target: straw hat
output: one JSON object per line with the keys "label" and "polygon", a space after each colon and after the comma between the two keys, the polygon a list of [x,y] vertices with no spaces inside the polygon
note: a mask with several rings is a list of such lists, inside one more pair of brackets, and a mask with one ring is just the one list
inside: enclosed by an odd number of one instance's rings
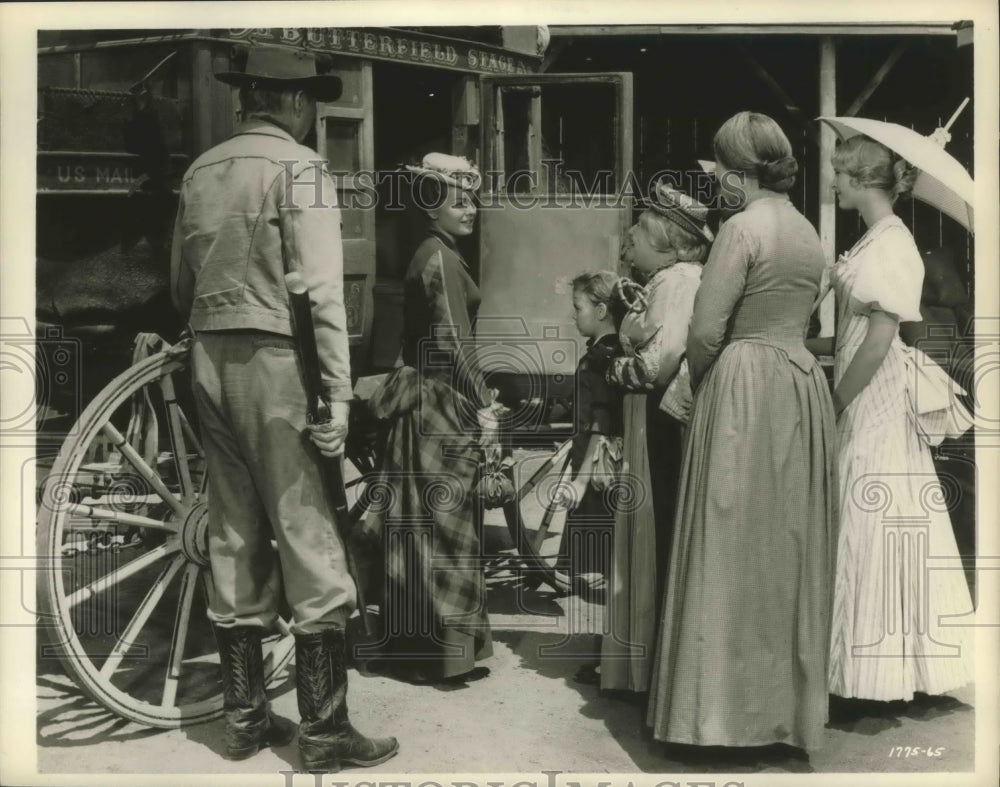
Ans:
{"label": "straw hat", "polygon": [[331,74],[317,74],[316,56],[308,50],[269,46],[255,46],[250,48],[244,71],[230,71],[215,73],[216,78],[230,85],[290,90],[303,90],[320,101],[335,101],[341,96],[342,83],[339,77]]}
{"label": "straw hat", "polygon": [[477,190],[481,183],[481,174],[476,165],[464,157],[438,153],[429,153],[424,156],[420,165],[406,165],[407,170],[420,176],[433,177],[453,186],[466,190]]}
{"label": "straw hat", "polygon": [[709,243],[714,242],[714,235],[707,225],[709,208],[663,180],[654,185],[646,206],[692,234],[702,237]]}

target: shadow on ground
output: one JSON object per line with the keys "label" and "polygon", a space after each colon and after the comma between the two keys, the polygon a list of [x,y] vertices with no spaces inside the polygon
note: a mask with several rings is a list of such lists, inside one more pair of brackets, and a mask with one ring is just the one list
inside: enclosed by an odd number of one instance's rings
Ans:
{"label": "shadow on ground", "polygon": [[91,697],[80,690],[62,672],[36,676],[39,697],[47,700],[48,707],[38,713],[36,725],[36,741],[39,746],[80,747],[90,746],[98,743],[135,741],[155,735],[161,730],[144,727],[119,716],[96,703]]}
{"label": "shadow on ground", "polygon": [[598,659],[599,637],[595,635],[570,635],[515,631],[494,631],[494,639],[505,643],[519,659],[521,668],[530,669],[547,678],[559,680],[579,694],[583,702],[579,712],[586,717],[602,720],[609,733],[640,770],[647,773],[697,772],[702,773],[731,773],[765,771],[799,773],[813,773],[807,754],[796,748],[782,745],[746,748],[685,746],[654,741],[645,723],[646,694],[623,691],[604,691],[593,685],[579,682],[573,678],[579,668]]}

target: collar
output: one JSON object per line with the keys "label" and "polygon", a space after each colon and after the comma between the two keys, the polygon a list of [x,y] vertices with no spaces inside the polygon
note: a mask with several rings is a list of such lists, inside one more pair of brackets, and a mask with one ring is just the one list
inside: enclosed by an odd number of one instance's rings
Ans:
{"label": "collar", "polygon": [[595,345],[613,346],[615,341],[617,340],[617,335],[614,331],[597,338],[589,338],[586,343],[587,350],[591,349]]}
{"label": "collar", "polygon": [[429,236],[437,240],[446,248],[453,253],[467,273],[471,274],[471,269],[469,265],[462,255],[453,239],[441,232],[432,229],[428,229]]}
{"label": "collar", "polygon": [[787,193],[778,193],[765,190],[761,190],[747,201],[742,210],[746,210],[756,205],[766,202],[774,202],[792,204],[790,198]]}
{"label": "collar", "polygon": [[251,134],[269,136],[289,141],[298,144],[287,130],[271,121],[258,118],[255,118],[239,124],[231,136]]}
{"label": "collar", "polygon": [[683,263],[679,261],[675,261],[661,266],[648,274],[644,274],[642,284],[648,287],[658,278],[666,272],[671,270],[678,265]]}
{"label": "collar", "polygon": [[458,254],[458,249],[453,239],[446,234],[432,228],[427,230],[431,236],[437,239],[451,250]]}

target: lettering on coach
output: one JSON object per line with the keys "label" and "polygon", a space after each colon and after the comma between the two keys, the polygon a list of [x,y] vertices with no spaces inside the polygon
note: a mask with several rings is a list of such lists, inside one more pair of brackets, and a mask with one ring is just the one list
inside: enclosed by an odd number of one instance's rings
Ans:
{"label": "lettering on coach", "polygon": [[335,28],[249,28],[225,30],[222,34],[226,39],[274,45],[301,46],[320,52],[412,63],[477,73],[498,74],[528,74],[537,72],[538,60],[479,43],[462,41],[425,34],[417,34],[385,28],[357,29]]}

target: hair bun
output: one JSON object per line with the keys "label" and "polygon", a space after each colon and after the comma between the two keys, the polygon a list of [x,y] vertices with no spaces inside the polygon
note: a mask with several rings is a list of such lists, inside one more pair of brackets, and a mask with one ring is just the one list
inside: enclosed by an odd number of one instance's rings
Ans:
{"label": "hair bun", "polygon": [[893,199],[910,194],[917,178],[921,171],[904,159],[899,158],[893,164],[893,169],[894,181],[891,192]]}
{"label": "hair bun", "polygon": [[791,189],[794,184],[799,167],[798,163],[793,156],[786,156],[776,160],[762,162],[758,168],[758,181],[761,186],[770,190],[783,193]]}

